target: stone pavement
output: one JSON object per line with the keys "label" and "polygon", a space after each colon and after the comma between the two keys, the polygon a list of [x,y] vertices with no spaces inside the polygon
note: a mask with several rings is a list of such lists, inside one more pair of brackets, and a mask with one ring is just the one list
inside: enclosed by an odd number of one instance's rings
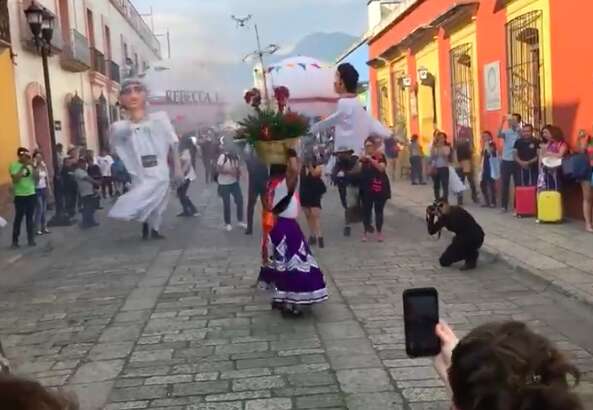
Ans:
{"label": "stone pavement", "polygon": [[81,233],[72,228],[66,250],[55,244],[47,252],[30,254],[0,273],[0,338],[18,373],[38,379],[47,386],[64,386],[78,393],[82,409],[255,410],[309,409],[390,410],[448,410],[446,392],[427,359],[409,360],[404,349],[401,294],[407,287],[434,286],[440,290],[442,316],[462,335],[477,325],[492,320],[521,319],[559,344],[584,373],[580,390],[588,404],[593,402],[593,320],[590,308],[558,293],[545,284],[496,260],[486,262],[476,271],[466,275],[455,269],[443,270],[434,263],[446,242],[428,238],[422,222],[394,208],[387,209],[386,244],[360,244],[356,238],[341,238],[341,214],[333,193],[325,200],[324,223],[328,248],[316,252],[324,269],[331,295],[328,302],[316,307],[302,319],[286,319],[270,308],[267,298],[253,287],[258,271],[258,236],[248,237],[239,232],[222,232],[219,201],[212,185],[200,193],[198,202],[204,216],[188,220],[173,217],[179,205],[171,203],[164,233],[170,238],[161,242],[140,242],[138,226],[102,220],[101,229]]}
{"label": "stone pavement", "polygon": [[[560,224],[537,224],[534,218],[516,218],[511,213],[501,214],[499,210],[485,209],[473,204],[466,192],[465,205],[483,227],[486,233],[486,238],[484,248],[491,253],[497,255],[512,266],[528,272],[540,278],[557,290],[582,302],[593,305],[593,235],[584,231],[583,222],[568,220]],[[424,186],[412,186],[406,181],[395,182],[393,203],[398,207],[413,215],[424,219],[426,206],[434,200],[431,184]]]}

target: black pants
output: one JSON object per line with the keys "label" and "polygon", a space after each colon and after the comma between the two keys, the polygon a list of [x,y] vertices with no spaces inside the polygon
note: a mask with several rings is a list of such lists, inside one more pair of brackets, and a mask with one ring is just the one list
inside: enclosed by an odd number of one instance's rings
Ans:
{"label": "black pants", "polygon": [[98,203],[98,195],[92,194],[82,197],[81,198],[82,208],[81,212],[82,216],[81,228],[87,228],[92,227],[97,225],[94,216]]}
{"label": "black pants", "polygon": [[191,183],[190,179],[186,179],[183,184],[177,190],[178,197],[181,204],[184,215],[193,215],[197,213],[197,209],[187,194],[188,189]]}
{"label": "black pants", "polygon": [[211,182],[213,165],[211,160],[208,158],[202,158],[202,160],[204,168],[205,181],[207,184]]}
{"label": "black pants", "polygon": [[466,236],[458,235],[454,237],[452,242],[441,256],[439,260],[440,266],[447,267],[457,262],[464,261],[469,264],[475,263],[478,259],[479,255],[479,250],[483,243],[483,235],[470,235]]}
{"label": "black pants", "polygon": [[226,185],[219,185],[218,190],[221,197],[223,201],[224,212],[224,221],[226,225],[231,225],[231,205],[230,200],[232,195],[237,209],[237,218],[238,222],[243,222],[243,199],[242,192],[240,186],[238,182],[232,184]]}
{"label": "black pants", "polygon": [[[449,190],[449,167],[440,167],[435,169],[435,173],[433,177],[433,188],[434,192],[435,200],[443,199],[448,202]],[[442,197],[440,192],[442,186]]]}
{"label": "black pants", "polygon": [[410,177],[412,183],[423,183],[423,160],[421,156],[410,156]]}
{"label": "black pants", "polygon": [[[469,183],[473,202],[478,202],[478,195],[477,190],[474,179],[473,173],[472,171],[468,172],[463,172],[463,168],[457,168],[456,172],[460,179],[465,185],[466,179]],[[458,195],[458,202],[461,206],[463,203],[463,193]]]}
{"label": "black pants", "polygon": [[481,189],[484,200],[487,206],[496,206],[496,181],[488,176],[487,178],[483,178],[480,184]]}
{"label": "black pants", "polygon": [[259,186],[262,184],[256,184],[251,181],[249,183],[248,201],[247,208],[247,226],[248,224],[247,230],[252,232],[253,227],[254,213],[256,204],[258,200],[264,195],[265,191],[265,186]]}
{"label": "black pants", "polygon": [[27,238],[29,243],[34,242],[34,219],[33,221],[37,199],[36,195],[31,195],[29,196],[15,196],[14,202],[15,208],[15,217],[13,227],[13,235],[12,239],[14,244],[18,243],[23,218],[26,217]]}
{"label": "black pants", "polygon": [[508,209],[508,205],[510,193],[510,181],[512,177],[515,186],[518,186],[517,163],[514,161],[509,161],[503,160],[501,163],[501,187],[502,191],[501,196],[501,206],[506,210]]}
{"label": "black pants", "polygon": [[375,219],[376,231],[381,234],[384,220],[384,210],[386,203],[386,198],[371,198],[363,197],[363,221],[365,232],[371,232],[372,216],[373,209],[375,213]]}
{"label": "black pants", "polygon": [[75,186],[70,186],[66,185],[64,195],[65,193],[65,207],[66,213],[71,217],[75,217],[77,210],[78,192]]}
{"label": "black pants", "polygon": [[103,176],[101,179],[101,189],[103,198],[106,198],[108,192],[109,196],[109,197],[113,197],[113,184],[112,177],[110,176]]}

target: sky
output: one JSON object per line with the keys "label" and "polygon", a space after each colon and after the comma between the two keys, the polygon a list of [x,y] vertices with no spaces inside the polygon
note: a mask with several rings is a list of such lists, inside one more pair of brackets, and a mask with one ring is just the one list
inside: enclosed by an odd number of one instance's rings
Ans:
{"label": "sky", "polygon": [[[171,33],[172,53],[173,58],[190,58],[195,60],[223,62],[239,62],[247,54],[255,50],[256,46],[253,24],[249,28],[239,28],[230,16],[242,17],[253,14],[252,22],[258,23],[263,46],[273,43],[281,46],[284,52],[289,52],[296,42],[308,34],[316,32],[344,32],[359,37],[367,28],[366,0],[132,0],[140,13],[148,13],[153,8],[155,31],[160,34],[169,28]],[[166,42],[163,42],[163,56],[167,53]]]}

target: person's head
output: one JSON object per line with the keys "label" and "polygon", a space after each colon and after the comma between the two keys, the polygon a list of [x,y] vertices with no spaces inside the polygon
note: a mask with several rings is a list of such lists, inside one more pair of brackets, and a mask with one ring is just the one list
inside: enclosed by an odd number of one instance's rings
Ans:
{"label": "person's head", "polygon": [[56,146],[56,150],[58,153],[62,153],[63,151],[63,144],[61,143],[57,143]]}
{"label": "person's head", "polygon": [[572,393],[568,378],[573,379],[576,385],[580,376],[579,371],[545,338],[532,332],[525,324],[518,322],[504,322],[487,324],[476,328],[461,340],[453,352],[451,366],[449,370],[449,380],[453,395],[453,402],[458,410],[488,410],[511,409],[534,410],[582,410],[582,406],[576,394]]}
{"label": "person's head", "polygon": [[120,93],[120,103],[127,111],[131,112],[144,109],[146,105],[147,93],[146,87],[141,80],[131,79],[123,82]]}
{"label": "person's head", "polygon": [[29,150],[27,148],[23,147],[19,147],[17,150],[17,157],[20,163],[26,163],[31,160],[31,155]]}
{"label": "person's head", "polygon": [[0,407],[4,409],[19,410],[79,410],[79,405],[75,396],[56,391],[51,391],[45,388],[38,382],[6,375],[0,377]]}
{"label": "person's head", "polygon": [[94,151],[90,150],[86,150],[85,157],[89,162],[93,162],[94,156]]}
{"label": "person's head", "polygon": [[438,131],[435,135],[435,144],[440,145],[444,145],[447,141],[447,137],[446,133],[442,132],[443,131]]}
{"label": "person's head", "polygon": [[553,139],[552,138],[551,130],[553,126],[549,124],[546,124],[542,129],[540,134],[541,138],[544,142],[547,142]]}
{"label": "person's head", "polygon": [[522,138],[532,138],[534,129],[532,125],[530,124],[524,124],[522,127],[522,129],[521,134]]}
{"label": "person's head", "polygon": [[82,157],[76,162],[76,166],[79,168],[87,170],[88,161],[86,158]]}
{"label": "person's head", "polygon": [[418,142],[419,136],[417,134],[413,134],[411,137],[411,141],[414,142]]}
{"label": "person's head", "polygon": [[508,119],[508,124],[510,128],[517,128],[521,122],[522,121],[522,117],[521,115],[517,113],[514,113],[510,115]]}
{"label": "person's head", "polygon": [[355,68],[351,64],[347,63],[343,63],[338,66],[335,75],[335,81],[334,86],[336,93],[340,94],[347,93],[356,93],[358,86],[359,74]]}
{"label": "person's head", "polygon": [[364,146],[365,154],[369,156],[374,155],[377,149],[377,145],[376,141],[374,137],[370,136],[365,141]]}
{"label": "person's head", "polygon": [[109,152],[106,148],[102,148],[100,151],[100,155],[103,156],[105,156],[109,154]]}
{"label": "person's head", "polygon": [[556,126],[551,126],[549,132],[550,130],[551,139],[555,142],[560,142],[564,141],[564,134],[561,128]]}
{"label": "person's head", "polygon": [[32,157],[34,161],[38,163],[42,163],[44,159],[43,157],[43,153],[39,150],[35,150]]}
{"label": "person's head", "polygon": [[486,130],[482,132],[482,140],[484,144],[485,145],[490,144],[488,143],[495,141],[491,132],[487,130]]}
{"label": "person's head", "polygon": [[435,201],[433,206],[434,206],[437,211],[438,214],[443,215],[447,215],[450,211],[450,206],[448,202],[444,199],[440,199],[436,201]]}

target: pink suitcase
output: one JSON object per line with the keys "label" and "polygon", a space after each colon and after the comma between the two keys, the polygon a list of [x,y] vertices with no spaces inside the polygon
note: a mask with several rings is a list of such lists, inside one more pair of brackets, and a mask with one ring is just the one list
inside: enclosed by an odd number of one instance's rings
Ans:
{"label": "pink suitcase", "polygon": [[528,186],[524,187],[516,187],[515,192],[515,210],[517,216],[522,217],[535,216],[537,213],[537,191],[535,186]]}

